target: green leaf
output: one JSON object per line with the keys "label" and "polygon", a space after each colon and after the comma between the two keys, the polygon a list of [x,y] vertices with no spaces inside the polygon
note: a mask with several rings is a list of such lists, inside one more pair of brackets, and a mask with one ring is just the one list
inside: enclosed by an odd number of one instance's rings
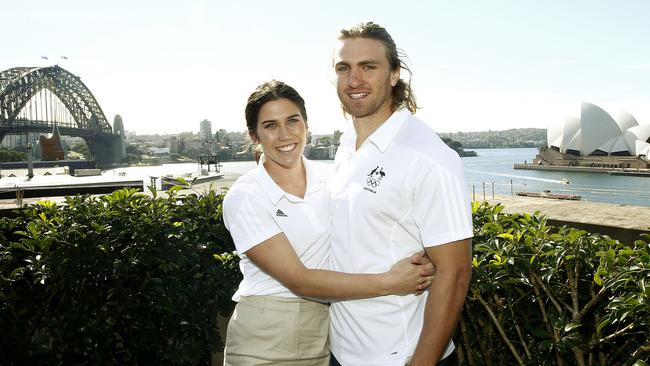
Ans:
{"label": "green leaf", "polygon": [[603,282],[601,277],[599,273],[595,273],[594,276],[594,282],[600,286],[603,286]]}
{"label": "green leaf", "polygon": [[574,329],[578,328],[582,326],[582,324],[574,322],[571,322],[566,325],[565,324],[564,331],[566,332],[570,332]]}
{"label": "green leaf", "polygon": [[610,324],[610,320],[609,319],[605,319],[599,323],[597,327],[597,334],[601,334],[602,333],[602,329],[606,326]]}
{"label": "green leaf", "polygon": [[508,233],[503,233],[498,235],[497,236],[497,237],[505,239],[512,241],[514,240],[514,236],[512,234]]}

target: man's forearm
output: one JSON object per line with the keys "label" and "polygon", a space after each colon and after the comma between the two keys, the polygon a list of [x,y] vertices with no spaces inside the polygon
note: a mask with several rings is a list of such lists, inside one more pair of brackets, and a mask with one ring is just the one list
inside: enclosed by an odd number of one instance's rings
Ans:
{"label": "man's forearm", "polygon": [[442,356],[455,329],[465,300],[471,276],[471,270],[459,269],[455,271],[437,273],[430,288],[425,307],[423,327],[413,356],[409,365],[435,365]]}

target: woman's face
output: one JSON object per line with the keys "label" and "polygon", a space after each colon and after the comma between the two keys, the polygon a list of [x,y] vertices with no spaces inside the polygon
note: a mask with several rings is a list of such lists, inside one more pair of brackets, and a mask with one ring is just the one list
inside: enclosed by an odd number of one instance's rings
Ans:
{"label": "woman's face", "polygon": [[258,118],[256,135],[251,137],[253,141],[261,143],[266,160],[265,165],[268,168],[280,167],[290,169],[301,165],[301,159],[305,146],[307,129],[306,124],[297,105],[288,99],[283,98],[278,100],[270,101],[263,105],[259,112]]}

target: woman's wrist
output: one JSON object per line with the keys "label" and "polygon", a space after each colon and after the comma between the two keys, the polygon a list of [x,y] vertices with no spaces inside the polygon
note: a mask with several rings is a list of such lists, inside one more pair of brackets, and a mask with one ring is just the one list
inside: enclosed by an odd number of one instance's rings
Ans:
{"label": "woman's wrist", "polygon": [[394,276],[392,276],[390,270],[389,272],[385,272],[378,275],[379,279],[380,286],[379,291],[380,291],[379,296],[391,295],[395,294],[395,283]]}

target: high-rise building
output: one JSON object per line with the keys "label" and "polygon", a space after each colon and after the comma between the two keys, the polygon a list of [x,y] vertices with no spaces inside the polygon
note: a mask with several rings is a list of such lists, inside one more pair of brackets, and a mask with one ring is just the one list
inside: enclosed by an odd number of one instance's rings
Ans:
{"label": "high-rise building", "polygon": [[206,119],[204,119],[204,120],[200,122],[200,129],[199,136],[201,141],[209,141],[213,138],[211,130],[211,122]]}

